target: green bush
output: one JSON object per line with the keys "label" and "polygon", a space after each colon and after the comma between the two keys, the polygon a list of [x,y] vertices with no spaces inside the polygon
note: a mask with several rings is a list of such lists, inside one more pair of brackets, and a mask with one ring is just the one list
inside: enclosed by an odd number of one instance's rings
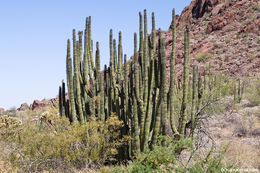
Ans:
{"label": "green bush", "polygon": [[214,56],[210,53],[206,51],[207,52],[202,52],[197,54],[195,57],[197,61],[202,62],[206,62],[211,58]]}
{"label": "green bush", "polygon": [[[9,153],[5,158],[5,162],[11,164],[13,168],[27,172],[47,170],[58,170],[62,171],[67,170],[71,171],[71,168],[80,169],[86,167],[91,167],[101,165],[107,162],[113,161],[118,153],[117,149],[129,140],[127,136],[120,137],[120,129],[123,125],[123,122],[118,120],[117,116],[111,116],[105,123],[97,120],[94,118],[86,124],[76,124],[71,125],[67,118],[60,118],[58,115],[58,111],[53,109],[42,114],[40,123],[36,124],[30,121],[22,125],[19,132],[9,136],[8,140],[5,141],[8,147]],[[4,141],[4,139],[0,137],[0,140]]]}
{"label": "green bush", "polygon": [[228,37],[225,41],[226,44],[229,44],[231,41],[230,37],[229,39]]}
{"label": "green bush", "polygon": [[[229,169],[233,167],[227,163],[223,163],[224,155],[228,148],[227,144],[223,149],[217,150],[212,147],[211,150],[206,153],[205,152],[206,156],[199,154],[197,149],[192,147],[193,140],[187,139],[185,140],[181,140],[174,144],[169,142],[167,147],[163,147],[158,145],[154,150],[138,155],[136,159],[126,167],[119,166],[110,168],[109,173],[152,173],[150,172],[159,173],[169,172],[182,173],[187,173],[185,172],[194,173],[203,173],[207,172],[209,173],[222,172],[223,168]],[[184,150],[191,154],[193,162],[188,165],[185,161],[181,161],[179,157],[179,149]]]}
{"label": "green bush", "polygon": [[167,144],[166,148],[160,145],[155,146],[154,150],[145,152],[144,153],[140,153],[136,158],[127,168],[121,167],[115,167],[108,171],[112,173],[115,173],[113,172],[119,173],[123,172],[136,173],[140,173],[161,172],[172,172],[176,163],[176,162],[181,150],[186,148],[190,148],[192,143],[193,142],[189,139],[179,140],[180,141],[172,142],[175,140],[166,139],[163,137],[159,138],[162,139],[157,143],[161,143],[162,140],[166,140]]}
{"label": "green bush", "polygon": [[256,79],[258,80],[252,81],[251,80],[250,85],[247,85],[246,90],[246,97],[249,101],[251,106],[256,106],[260,105],[260,79]]}

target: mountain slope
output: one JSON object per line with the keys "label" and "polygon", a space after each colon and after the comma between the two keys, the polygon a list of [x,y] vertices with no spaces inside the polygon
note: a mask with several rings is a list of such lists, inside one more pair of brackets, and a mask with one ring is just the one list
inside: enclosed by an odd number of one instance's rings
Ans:
{"label": "mountain slope", "polygon": [[[200,71],[203,71],[205,64],[210,63],[216,71],[224,72],[232,76],[259,76],[260,70],[260,1],[256,0],[193,0],[189,6],[185,8],[180,16],[177,16],[177,27],[178,31],[177,36],[177,70],[176,68],[178,74],[181,70],[181,64],[183,61],[183,27],[188,23],[191,35],[191,56],[192,60],[191,63],[199,66]],[[170,56],[172,41],[171,36],[172,36],[171,32],[166,32],[165,37],[167,44],[168,59]]]}

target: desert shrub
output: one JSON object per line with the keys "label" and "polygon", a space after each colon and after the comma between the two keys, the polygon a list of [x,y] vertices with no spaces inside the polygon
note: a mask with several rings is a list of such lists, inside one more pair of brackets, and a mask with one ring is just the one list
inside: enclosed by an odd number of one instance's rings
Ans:
{"label": "desert shrub", "polygon": [[10,117],[16,117],[17,116],[16,109],[15,107],[11,107],[10,109],[5,111],[6,112],[4,113]]}
{"label": "desert shrub", "polygon": [[249,57],[249,61],[252,62],[255,58],[256,57],[252,54],[250,54]]}
{"label": "desert shrub", "polygon": [[115,116],[111,116],[105,123],[97,120],[93,117],[90,121],[85,124],[81,124],[75,123],[71,125],[67,118],[59,118],[57,110],[51,110],[42,114],[40,123],[28,122],[22,125],[22,129],[17,133],[13,135],[10,135],[7,146],[8,154],[5,158],[6,163],[11,163],[12,167],[16,168],[19,170],[31,172],[34,171],[50,170],[71,171],[71,168],[80,169],[86,167],[97,167],[107,162],[113,161],[118,153],[117,149],[125,143],[128,139],[128,137],[120,137],[120,129],[124,123]]}
{"label": "desert shrub", "polygon": [[197,61],[202,62],[206,62],[211,58],[214,56],[210,53],[206,51],[207,52],[202,52],[197,54],[195,57]]}
{"label": "desert shrub", "polygon": [[6,115],[2,116],[0,116],[0,138],[4,138],[6,139],[10,136],[14,135],[18,133],[21,127],[22,123],[19,119],[12,117],[10,117]]}
{"label": "desert shrub", "polygon": [[[127,167],[123,167],[121,166],[115,167],[109,170],[109,172],[114,173],[114,172],[119,173],[124,172],[135,173],[139,173],[160,172],[172,172],[176,163],[178,157],[181,150],[185,148],[190,148],[191,146],[192,140],[188,139],[179,140],[173,143],[173,139],[166,139],[162,137],[161,137],[158,143],[158,144],[153,150],[141,153],[137,155],[135,160]],[[162,140],[166,140],[167,145],[166,147],[162,146],[159,144]]]}
{"label": "desert shrub", "polygon": [[230,37],[229,39],[228,37],[225,41],[226,44],[229,44],[231,41]]}
{"label": "desert shrub", "polygon": [[[225,161],[224,158],[228,148],[228,145],[225,146],[217,151],[214,146],[207,152],[204,153],[207,155],[198,154],[198,148],[193,148],[192,141],[193,140],[188,139],[184,140],[180,140],[174,144],[172,143],[166,147],[160,146],[161,145],[156,146],[154,150],[144,153],[139,154],[135,160],[126,167],[120,166],[110,168],[109,173],[147,173],[154,172],[159,173],[166,172],[185,173],[183,172],[196,173],[203,173],[207,172],[212,173],[219,172],[225,172],[225,170],[223,171],[223,168],[228,170],[228,169],[232,168],[232,165]],[[177,152],[180,148],[185,150],[193,155],[192,159],[194,163],[187,165],[186,161],[182,161],[179,157],[181,153]]]}
{"label": "desert shrub", "polygon": [[256,106],[260,105],[260,79],[258,79],[249,83],[251,84],[249,85],[247,85],[246,88],[246,97],[249,101],[250,102],[250,106]]}

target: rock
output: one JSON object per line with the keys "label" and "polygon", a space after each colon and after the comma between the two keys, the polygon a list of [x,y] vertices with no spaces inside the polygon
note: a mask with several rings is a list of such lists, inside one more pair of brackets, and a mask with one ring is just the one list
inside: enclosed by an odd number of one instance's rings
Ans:
{"label": "rock", "polygon": [[2,115],[5,110],[3,109],[5,108],[0,108],[0,115]]}
{"label": "rock", "polygon": [[29,110],[29,105],[26,103],[22,103],[24,104],[20,104],[22,105],[16,110],[21,111]]}
{"label": "rock", "polygon": [[252,136],[260,136],[260,128],[256,129],[254,129],[251,133]]}
{"label": "rock", "polygon": [[219,13],[224,6],[226,4],[223,3],[221,4],[219,4],[213,8],[212,12],[211,12],[213,16],[218,15],[216,14],[220,14]]}
{"label": "rock", "polygon": [[32,104],[30,106],[30,110],[34,110],[32,111],[37,110],[41,108],[44,108],[50,105],[44,98],[42,101],[36,100],[34,100]]}
{"label": "rock", "polygon": [[234,14],[232,13],[228,13],[227,16],[222,16],[218,18],[216,18],[208,24],[206,32],[208,34],[212,32],[217,30],[221,30],[223,27],[227,25],[229,20],[233,20]]}
{"label": "rock", "polygon": [[[182,12],[180,17],[176,18],[177,22],[176,25],[179,27],[181,27],[187,24],[188,23],[186,22],[191,23],[192,19],[197,19],[202,17],[205,13],[209,13],[213,8],[215,6],[221,1],[219,0],[192,0],[192,1],[189,6],[185,7],[183,11]],[[171,29],[171,26],[170,27]]]}

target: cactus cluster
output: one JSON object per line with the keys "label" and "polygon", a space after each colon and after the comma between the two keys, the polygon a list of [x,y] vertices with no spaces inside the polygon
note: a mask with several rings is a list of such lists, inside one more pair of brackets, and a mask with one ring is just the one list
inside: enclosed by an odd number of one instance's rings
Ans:
{"label": "cactus cluster", "polygon": [[[212,76],[204,74],[204,82],[202,75],[198,72],[198,68],[194,66],[192,76],[192,80],[190,80],[190,61],[189,38],[189,28],[186,27],[184,33],[184,67],[183,79],[177,80],[175,73],[175,59],[176,25],[175,12],[173,8],[172,19],[172,53],[170,57],[170,79],[167,83],[167,59],[165,51],[165,41],[160,30],[155,30],[155,16],[152,12],[152,27],[151,36],[149,37],[147,29],[147,12],[139,13],[139,50],[137,50],[137,34],[134,32],[134,57],[128,60],[125,54],[123,64],[122,32],[119,32],[118,47],[111,28],[109,34],[110,56],[109,66],[104,65],[104,70],[101,72],[100,63],[100,57],[99,42],[96,43],[95,63],[94,65],[93,42],[91,38],[91,17],[87,17],[83,40],[83,32],[79,31],[77,40],[75,30],[73,30],[73,61],[71,57],[70,40],[67,43],[67,57],[66,59],[68,98],[66,98],[65,91],[65,85],[64,81],[59,89],[60,111],[60,115],[68,117],[72,123],[78,122],[83,123],[87,122],[93,116],[104,122],[114,113],[125,123],[121,130],[121,134],[131,136],[131,140],[120,155],[124,158],[128,158],[140,152],[152,149],[158,144],[158,137],[162,135],[165,136],[173,135],[178,139],[188,137],[186,130],[191,123],[191,135],[193,135],[199,117],[207,96],[211,95],[214,86]],[[208,83],[206,79],[211,82],[210,87],[206,86]],[[167,145],[164,141],[160,145]],[[192,83],[192,88],[188,86]]]}

